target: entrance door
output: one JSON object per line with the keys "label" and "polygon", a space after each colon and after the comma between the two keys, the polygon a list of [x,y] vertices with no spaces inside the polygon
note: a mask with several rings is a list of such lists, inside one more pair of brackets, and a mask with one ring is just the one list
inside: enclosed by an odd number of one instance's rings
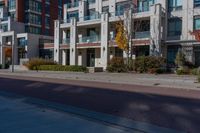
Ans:
{"label": "entrance door", "polygon": [[94,67],[95,65],[95,49],[87,49],[87,66],[90,67]]}

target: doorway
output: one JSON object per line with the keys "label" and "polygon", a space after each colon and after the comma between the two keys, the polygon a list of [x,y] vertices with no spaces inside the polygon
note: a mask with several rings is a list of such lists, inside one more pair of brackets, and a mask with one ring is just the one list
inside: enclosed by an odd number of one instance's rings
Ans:
{"label": "doorway", "polygon": [[95,49],[87,49],[87,66],[90,67],[94,67],[95,65]]}

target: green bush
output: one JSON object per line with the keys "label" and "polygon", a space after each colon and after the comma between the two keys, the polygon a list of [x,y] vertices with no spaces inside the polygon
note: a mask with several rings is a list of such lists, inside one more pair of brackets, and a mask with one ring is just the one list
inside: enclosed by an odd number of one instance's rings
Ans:
{"label": "green bush", "polygon": [[41,65],[37,67],[38,68],[33,70],[37,70],[50,71],[65,71],[80,72],[87,72],[88,71],[86,67],[80,66],[70,66],[56,65]]}
{"label": "green bush", "polygon": [[34,58],[32,59],[25,64],[24,65],[30,70],[37,70],[39,66],[44,65],[56,65],[56,63],[54,61],[50,60],[43,59],[39,58]]}
{"label": "green bush", "polygon": [[108,72],[127,72],[128,70],[127,65],[125,65],[125,63],[123,62],[125,62],[123,58],[119,57],[114,57],[109,61],[107,69]]}
{"label": "green bush", "polygon": [[200,84],[200,73],[197,78],[197,79]]}
{"label": "green bush", "polygon": [[0,64],[0,69],[2,69],[2,64]]}
{"label": "green bush", "polygon": [[158,73],[156,72],[160,73],[162,70],[162,73],[164,69],[161,70],[161,68],[165,66],[166,62],[167,61],[163,58],[162,57],[148,56],[144,57],[146,56],[143,56],[136,58],[135,63],[135,69],[137,72],[144,73],[148,72],[149,73]]}
{"label": "green bush", "polygon": [[184,65],[185,67],[186,61],[185,55],[182,50],[179,50],[176,56],[175,63],[178,67],[183,67]]}
{"label": "green bush", "polygon": [[187,68],[183,68],[185,67],[181,68],[178,68],[176,71],[177,75],[186,75],[190,74],[190,70]]}

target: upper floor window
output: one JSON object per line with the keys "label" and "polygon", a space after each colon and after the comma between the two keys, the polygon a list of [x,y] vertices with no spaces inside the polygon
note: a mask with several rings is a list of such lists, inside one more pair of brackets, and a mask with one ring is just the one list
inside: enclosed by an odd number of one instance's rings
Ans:
{"label": "upper floor window", "polygon": [[173,19],[169,19],[168,22],[168,36],[180,36],[182,33],[182,19],[178,18],[171,18]]}
{"label": "upper floor window", "polygon": [[195,16],[194,19],[194,30],[200,30],[200,16]]}
{"label": "upper floor window", "polygon": [[87,3],[90,4],[95,3],[97,1],[95,0],[87,0]]}
{"label": "upper floor window", "polygon": [[178,10],[182,10],[182,0],[169,0],[168,3],[169,1],[168,6],[169,11]]}
{"label": "upper floor window", "polygon": [[194,0],[194,7],[200,7],[200,0]]}
{"label": "upper floor window", "polygon": [[9,10],[16,9],[16,0],[10,0],[8,1],[9,9]]}
{"label": "upper floor window", "polygon": [[156,0],[138,0],[138,12],[142,12],[149,11],[149,7],[156,2],[154,1]]}

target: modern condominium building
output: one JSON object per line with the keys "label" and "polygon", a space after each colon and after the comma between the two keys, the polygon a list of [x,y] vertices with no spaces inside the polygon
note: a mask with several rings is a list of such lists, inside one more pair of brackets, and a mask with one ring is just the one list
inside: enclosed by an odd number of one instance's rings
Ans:
{"label": "modern condominium building", "polygon": [[116,22],[121,21],[122,20],[128,27],[128,32],[132,37],[129,44],[132,49],[133,57],[144,55],[153,55],[166,57],[169,65],[173,65],[174,63],[175,57],[179,49],[182,49],[186,55],[187,60],[197,65],[200,65],[200,43],[196,41],[194,36],[189,33],[200,28],[200,0],[70,0],[64,7],[64,11],[63,20],[55,20],[55,27],[54,44],[48,46],[47,49],[54,50],[54,60],[64,65],[82,65],[90,67],[102,67],[106,68],[108,61],[115,56],[126,57],[126,54],[120,49],[118,47],[115,42],[116,30]]}
{"label": "modern condominium building", "polygon": [[10,47],[14,45],[15,56],[14,60],[16,65],[20,63],[20,59],[37,57],[42,56],[44,51],[43,46],[44,42],[53,42],[54,28],[54,20],[62,18],[63,14],[63,6],[66,0],[0,0],[0,64],[4,64],[8,62],[5,56],[5,49]]}

